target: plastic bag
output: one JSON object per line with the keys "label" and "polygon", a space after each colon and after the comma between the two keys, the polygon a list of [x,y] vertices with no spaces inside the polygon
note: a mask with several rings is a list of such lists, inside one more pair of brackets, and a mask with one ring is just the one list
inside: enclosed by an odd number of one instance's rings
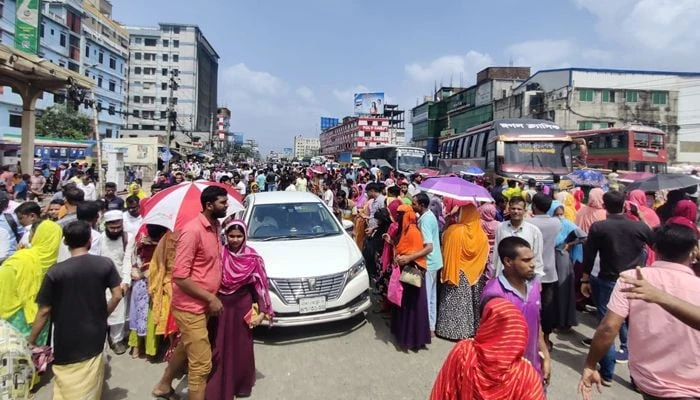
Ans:
{"label": "plastic bag", "polygon": [[402,303],[403,286],[400,280],[401,272],[399,267],[395,263],[392,267],[392,271],[389,282],[388,288],[387,299],[392,303],[400,307]]}

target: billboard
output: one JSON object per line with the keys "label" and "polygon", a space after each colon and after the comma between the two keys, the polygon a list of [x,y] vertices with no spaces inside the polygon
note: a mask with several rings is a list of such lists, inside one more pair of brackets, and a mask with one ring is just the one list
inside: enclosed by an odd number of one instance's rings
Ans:
{"label": "billboard", "polygon": [[321,131],[324,131],[335,126],[339,125],[340,122],[338,118],[325,117],[321,117],[321,121],[320,128],[321,126]]}
{"label": "billboard", "polygon": [[380,115],[384,114],[384,92],[379,92],[377,93],[356,93],[354,96],[354,114],[358,116],[361,115]]}
{"label": "billboard", "polygon": [[39,6],[40,0],[18,0],[16,4],[15,39],[15,48],[24,52],[33,54],[37,54],[39,46]]}
{"label": "billboard", "polygon": [[243,145],[244,143],[244,134],[241,132],[233,132],[233,141],[235,145]]}

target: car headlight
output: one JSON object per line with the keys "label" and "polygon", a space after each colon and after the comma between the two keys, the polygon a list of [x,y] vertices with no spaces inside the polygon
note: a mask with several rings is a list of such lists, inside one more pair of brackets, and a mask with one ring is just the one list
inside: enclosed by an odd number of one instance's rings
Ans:
{"label": "car headlight", "polygon": [[354,278],[363,271],[365,270],[365,263],[364,259],[361,259],[358,261],[353,265],[352,265],[348,271],[348,281],[353,279]]}

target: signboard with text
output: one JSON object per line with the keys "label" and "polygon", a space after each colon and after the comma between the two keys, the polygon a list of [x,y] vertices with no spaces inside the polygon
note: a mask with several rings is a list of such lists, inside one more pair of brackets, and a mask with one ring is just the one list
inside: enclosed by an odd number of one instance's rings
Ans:
{"label": "signboard with text", "polygon": [[15,36],[15,48],[24,52],[34,54],[38,54],[39,44],[39,36],[40,0],[17,0],[16,5]]}
{"label": "signboard with text", "polygon": [[354,96],[354,114],[358,116],[361,115],[384,115],[384,92],[379,92],[377,93],[356,93]]}

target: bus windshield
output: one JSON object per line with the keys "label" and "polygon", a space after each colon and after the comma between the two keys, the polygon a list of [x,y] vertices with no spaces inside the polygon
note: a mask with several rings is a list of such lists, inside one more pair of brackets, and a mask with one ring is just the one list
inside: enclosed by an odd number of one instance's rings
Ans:
{"label": "bus windshield", "polygon": [[399,171],[412,173],[426,166],[426,162],[425,158],[426,152],[422,149],[416,149],[398,148],[398,159],[397,168]]}
{"label": "bus windshield", "polygon": [[531,173],[547,173],[566,174],[572,171],[571,156],[571,142],[521,141],[516,142],[508,142],[504,143],[504,152],[501,164],[501,169],[506,172]]}

